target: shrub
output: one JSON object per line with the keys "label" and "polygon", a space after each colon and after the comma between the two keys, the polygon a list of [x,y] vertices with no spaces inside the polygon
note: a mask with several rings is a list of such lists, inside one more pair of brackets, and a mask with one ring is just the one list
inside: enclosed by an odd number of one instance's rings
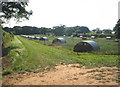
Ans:
{"label": "shrub", "polygon": [[3,71],[2,75],[8,75],[13,73],[12,69],[7,69]]}
{"label": "shrub", "polygon": [[7,47],[8,44],[11,40],[12,42],[13,37],[13,33],[9,33],[4,31],[3,29],[2,31],[3,35],[2,40],[2,45],[3,47]]}

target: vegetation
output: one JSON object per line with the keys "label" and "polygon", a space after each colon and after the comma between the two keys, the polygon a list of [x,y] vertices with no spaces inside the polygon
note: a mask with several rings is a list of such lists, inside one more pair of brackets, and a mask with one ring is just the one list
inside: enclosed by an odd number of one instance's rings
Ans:
{"label": "vegetation", "polygon": [[4,48],[6,46],[7,48],[7,45],[13,38],[12,34],[9,33],[4,31],[3,29],[2,31],[3,35],[2,40],[2,44]]}
{"label": "vegetation", "polygon": [[[43,27],[40,28],[28,26],[19,27],[21,26],[15,26],[12,28],[5,27],[3,31],[3,48],[8,48],[2,51],[8,53],[4,53],[2,54],[6,56],[7,54],[7,60],[10,60],[10,66],[8,67],[3,67],[3,75],[11,74],[12,73],[16,72],[20,73],[29,72],[37,72],[45,70],[43,69],[48,69],[58,64],[78,63],[82,65],[79,67],[84,66],[92,67],[111,66],[118,66],[118,60],[119,60],[117,55],[119,54],[118,51],[118,43],[113,41],[114,40],[107,40],[103,38],[94,39],[99,45],[101,49],[98,51],[87,53],[79,53],[73,52],[73,48],[75,44],[81,41],[81,38],[77,38],[81,35],[81,33],[88,38],[92,35],[98,36],[99,38],[100,34],[102,37],[111,36],[111,30],[104,30],[105,35],[102,35],[103,31],[99,30],[93,30],[93,32],[90,32],[89,28],[85,26],[81,26],[67,27],[64,25],[62,25],[58,26],[54,26],[53,28],[49,28]],[[29,17],[32,13],[32,11],[28,11],[24,8],[28,5],[26,2],[19,2],[21,3],[15,2],[0,2],[2,6],[2,10],[3,14],[0,16],[3,18],[7,19],[7,20],[13,17],[19,20],[19,19],[24,18],[28,19]],[[19,35],[21,34],[32,35],[36,34],[49,35],[49,41],[30,40],[19,36],[14,36],[13,34]],[[52,44],[52,40],[58,36],[62,36],[64,35],[69,36],[73,35],[75,37],[63,37],[67,40],[67,44]],[[119,21],[118,23],[114,29],[116,33],[115,34],[118,39],[119,37]],[[53,46],[58,46],[58,45],[62,47],[58,48]],[[40,35],[35,35],[38,36]],[[56,37],[51,37],[54,36]],[[44,44],[46,45],[41,45]]]}
{"label": "vegetation", "polygon": [[[25,18],[25,19],[29,19],[29,16],[32,15],[32,11],[28,11],[26,10],[26,6],[28,6],[27,2],[14,2],[10,1],[12,2],[6,2],[2,1],[1,0],[0,5],[2,8],[2,10],[0,15],[1,21],[0,19],[0,26],[3,26],[1,24],[4,23],[12,18],[14,18],[18,20],[16,21],[20,21],[20,19]],[[2,40],[3,44],[2,42],[3,54],[4,56],[4,54],[7,55],[6,53],[9,51],[9,48],[6,47],[8,47],[7,44],[11,41],[14,36],[10,29],[11,28],[6,28],[8,27],[4,28],[4,30],[2,30],[3,34]]]}
{"label": "vegetation", "polygon": [[[80,33],[86,33],[90,32],[89,28],[82,26],[67,27],[65,25],[61,25],[59,26],[55,26],[52,28],[40,27],[42,28],[27,26],[22,26],[24,27],[16,26],[12,27],[14,28],[9,28],[15,35],[25,34],[26,35],[38,34],[47,35],[64,36],[63,35],[71,36],[69,35],[74,34],[74,36],[77,36],[79,32]],[[8,27],[3,28],[6,30],[7,28],[8,30]]]}
{"label": "vegetation", "polygon": [[[99,51],[95,51],[91,52],[94,54],[105,55],[116,55],[120,54],[118,50],[118,45],[119,43],[114,41],[114,39],[110,40],[106,40],[106,38],[97,38],[92,40],[98,43],[97,44],[100,46],[100,50]],[[46,45],[50,46],[48,45],[54,45],[52,46],[57,45],[63,46],[62,47],[62,48],[72,51],[73,51],[73,47],[79,42],[83,40],[82,39],[78,37],[72,37],[74,38],[70,37],[62,37],[68,42],[64,44],[52,44],[53,39],[57,38],[59,37],[54,37],[50,36],[52,37],[48,37],[49,40],[45,42]],[[41,44],[44,44],[44,42],[44,41],[37,40],[33,40]],[[87,39],[90,40],[92,39],[88,37]],[[38,36],[40,35],[35,35]],[[42,37],[41,35],[40,37]]]}
{"label": "vegetation", "polygon": [[24,8],[29,5],[26,3],[28,2],[0,2],[0,4],[2,7],[2,13],[0,17],[3,18],[8,19],[6,20],[13,18],[15,18],[19,20],[19,19],[23,18],[28,19],[29,17],[32,13],[32,11],[28,11]]}
{"label": "vegetation", "polygon": [[[12,41],[12,44],[11,42],[10,47],[14,47],[15,48],[11,50],[8,55],[9,57],[10,59],[11,57],[12,62],[12,66],[11,68],[10,66],[11,70],[16,71],[26,71],[30,70],[34,68],[40,68],[52,66],[56,64],[60,64],[58,63],[63,62],[69,63],[67,62],[72,62],[73,55],[69,55],[72,53],[69,51],[66,52],[58,49],[57,49],[42,45],[39,44],[33,41],[29,40],[25,39],[27,38],[18,37],[19,36],[15,37],[14,41]],[[5,70],[6,72],[6,67]]]}
{"label": "vegetation", "polygon": [[112,30],[108,29],[102,29],[104,30],[96,29],[93,30],[91,32],[88,27],[83,26],[79,26],[67,27],[65,25],[61,25],[59,26],[55,26],[52,28],[40,27],[42,28],[28,26],[24,26],[22,27],[18,26],[14,26],[13,28],[4,27],[4,30],[7,31],[8,31],[8,30],[12,32],[16,35],[22,35],[20,34],[27,35],[32,35],[36,34],[51,36],[61,36],[66,35],[64,36],[69,36],[73,35],[74,37],[78,37],[82,35],[85,37],[89,37],[93,35],[96,37],[101,37],[99,38],[103,37],[101,38],[105,37],[110,36],[113,38],[114,37],[115,39],[115,35],[113,33],[112,35]]}
{"label": "vegetation", "polygon": [[115,31],[115,35],[117,39],[118,37],[120,40],[120,19],[119,19],[113,30]]}
{"label": "vegetation", "polygon": [[[107,50],[103,52],[99,55],[93,52],[94,53],[77,53],[72,51],[73,45],[74,44],[77,42],[79,42],[80,38],[74,38],[74,42],[68,37],[66,37],[68,41],[68,43],[64,44],[63,43],[61,48],[57,48],[53,45],[61,45],[59,44],[51,44],[53,47],[49,46],[45,46],[47,45],[51,45],[50,44],[50,43],[55,37],[54,38],[52,37],[49,38],[50,42],[47,42],[46,41],[46,45],[43,45],[43,41],[36,41],[38,40],[33,41],[19,36],[15,36],[15,37],[11,44],[10,45],[9,43],[10,47],[14,47],[12,48],[8,55],[11,60],[12,60],[11,67],[9,68],[4,68],[4,73],[2,74],[6,74],[6,71],[9,74],[15,72],[24,73],[26,71],[32,72],[36,72],[44,70],[46,66],[49,70],[49,67],[55,66],[57,64],[79,63],[86,66],[91,67],[95,67],[95,66],[99,67],[104,66],[118,66],[118,56],[116,55],[111,55],[108,53],[109,55],[106,55],[106,51],[110,50],[109,49],[105,44],[105,48],[103,47],[105,49],[107,48],[108,50]],[[101,43],[102,43],[105,41],[109,43],[109,40],[102,39],[101,39]],[[116,52],[116,48],[114,48],[113,45],[111,49],[113,49],[114,53]],[[111,45],[116,44],[113,44],[117,42],[110,41],[113,43]],[[99,41],[98,43],[100,43]],[[103,40],[103,42],[102,41]]]}

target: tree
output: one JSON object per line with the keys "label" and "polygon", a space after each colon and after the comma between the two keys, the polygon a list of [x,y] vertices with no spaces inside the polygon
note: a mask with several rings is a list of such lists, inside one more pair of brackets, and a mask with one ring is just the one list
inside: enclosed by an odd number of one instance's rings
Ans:
{"label": "tree", "polygon": [[66,25],[65,27],[65,25],[61,25],[59,26],[55,26],[53,27],[54,31],[54,34],[57,36],[61,36],[65,34]]}
{"label": "tree", "polygon": [[75,31],[74,27],[68,27],[65,29],[65,33],[67,36],[71,36]]}
{"label": "tree", "polygon": [[114,32],[115,30],[115,34],[116,38],[119,38],[120,40],[120,19],[119,19],[113,30]]}
{"label": "tree", "polygon": [[89,33],[90,31],[88,27],[84,26],[75,26],[75,29],[81,31],[78,33]]}
{"label": "tree", "polygon": [[102,33],[102,29],[101,31],[100,28],[97,28],[92,30],[94,33]]}
{"label": "tree", "polygon": [[[1,7],[0,8],[2,8],[2,11],[0,11],[0,19],[1,17],[0,22],[0,36],[2,34],[1,31],[2,27],[1,29],[1,24],[11,19],[12,18],[14,18],[18,20],[16,21],[20,21],[20,19],[25,18],[25,19],[29,19],[29,16],[32,15],[32,11],[27,11],[25,7],[29,5],[28,4],[27,2],[12,2],[13,1],[11,0],[11,2],[9,2],[0,1],[0,5]],[[1,40],[0,42],[2,42]]]}
{"label": "tree", "polygon": [[[25,18],[25,19],[29,19],[29,16],[32,15],[32,11],[27,11],[25,7],[29,5],[28,4],[27,2],[6,2],[0,1],[0,10],[2,7],[2,11],[0,11],[0,35],[1,37],[2,36],[2,32],[3,32],[3,37],[2,38],[0,37],[0,43],[1,45],[2,43],[2,47],[0,44],[0,54],[1,54],[1,48],[5,49],[4,48],[6,47],[6,43],[7,43],[13,39],[13,34],[9,32],[9,33],[4,31],[3,29],[2,31],[2,28],[1,24],[11,19],[12,18],[14,18],[18,20],[16,21],[20,21],[20,19]],[[4,52],[3,50],[2,52]],[[1,55],[0,56],[1,59]]]}
{"label": "tree", "polygon": [[28,11],[24,8],[29,5],[28,4],[27,2],[0,2],[0,6],[2,6],[2,11],[0,15],[0,16],[3,20],[6,19],[7,20],[13,18],[17,19],[18,21],[23,18],[28,19],[29,19],[29,16],[32,15],[32,11]]}
{"label": "tree", "polygon": [[108,29],[103,29],[103,33],[106,34],[112,34],[112,30]]}

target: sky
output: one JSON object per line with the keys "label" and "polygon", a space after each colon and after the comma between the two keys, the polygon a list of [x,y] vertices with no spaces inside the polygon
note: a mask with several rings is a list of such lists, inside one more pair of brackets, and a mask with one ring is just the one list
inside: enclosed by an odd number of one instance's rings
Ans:
{"label": "sky", "polygon": [[9,27],[18,26],[30,26],[43,27],[52,28],[53,26],[66,25],[67,27],[76,26],[86,26],[91,30],[98,28],[103,29],[113,29],[118,20],[118,3],[120,0],[29,0],[29,5],[27,8],[28,10],[32,10],[34,15],[30,16],[29,20],[24,20],[24,21],[20,23],[16,23],[15,21],[11,20],[9,24],[5,24],[5,26],[11,26]]}

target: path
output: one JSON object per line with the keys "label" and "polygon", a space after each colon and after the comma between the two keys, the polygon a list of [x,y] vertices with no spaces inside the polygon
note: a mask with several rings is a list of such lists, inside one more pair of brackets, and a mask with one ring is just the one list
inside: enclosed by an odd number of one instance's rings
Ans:
{"label": "path", "polygon": [[83,66],[84,67],[79,68],[80,65],[78,64],[71,64],[67,65],[59,65],[49,71],[40,72],[38,73],[28,72],[24,74],[16,74],[8,76],[5,77],[7,81],[4,81],[4,84],[22,85],[118,85],[117,81],[116,83],[117,77],[116,79],[117,75],[118,72],[116,67],[105,67],[97,68],[87,69],[87,68]]}

